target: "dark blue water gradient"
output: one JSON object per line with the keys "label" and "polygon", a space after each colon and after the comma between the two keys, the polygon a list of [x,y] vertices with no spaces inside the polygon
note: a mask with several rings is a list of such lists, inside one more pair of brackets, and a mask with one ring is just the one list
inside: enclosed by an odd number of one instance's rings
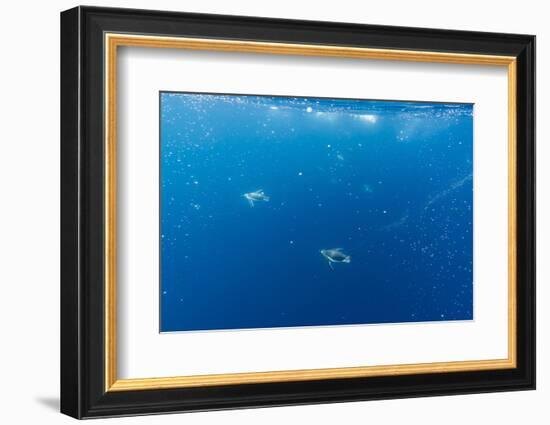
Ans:
{"label": "dark blue water gradient", "polygon": [[[471,320],[473,307],[472,261],[473,105],[461,104],[233,95],[219,95],[164,92],[160,94],[161,154],[161,331],[179,331],[460,320]],[[319,250],[339,247],[352,258],[350,264],[335,264],[332,270]],[[252,208],[242,194],[261,189],[270,197],[269,202],[256,202]]]}

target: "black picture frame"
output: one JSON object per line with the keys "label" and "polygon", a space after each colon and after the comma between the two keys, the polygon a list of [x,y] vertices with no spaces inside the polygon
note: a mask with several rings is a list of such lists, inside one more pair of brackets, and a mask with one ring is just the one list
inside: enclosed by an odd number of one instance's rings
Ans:
{"label": "black picture frame", "polygon": [[[83,418],[305,404],[535,389],[535,37],[530,35],[504,34],[260,18],[90,7],[77,7],[61,13],[61,412],[76,418]],[[104,36],[106,32],[145,34],[339,46],[514,56],[517,61],[517,275],[517,367],[512,369],[320,380],[112,392],[105,391],[104,260],[104,203],[105,173],[103,136],[104,132]]]}

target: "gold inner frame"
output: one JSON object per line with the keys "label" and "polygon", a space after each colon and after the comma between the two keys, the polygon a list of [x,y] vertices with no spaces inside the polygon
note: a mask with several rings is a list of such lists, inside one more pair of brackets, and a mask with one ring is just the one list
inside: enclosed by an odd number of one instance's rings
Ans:
{"label": "gold inner frame", "polygon": [[[105,51],[105,210],[105,350],[105,391],[120,391],[277,382],[415,374],[420,373],[439,373],[516,368],[516,264],[517,244],[516,221],[516,82],[516,57],[487,55],[349,47],[226,40],[135,35],[106,33],[104,41]],[[129,379],[117,379],[116,268],[117,263],[116,248],[116,198],[117,184],[116,180],[117,76],[117,50],[119,46],[241,52],[290,55],[317,56],[400,61],[502,66],[507,67],[508,77],[508,357],[504,359],[443,362],[354,367],[256,372]]]}

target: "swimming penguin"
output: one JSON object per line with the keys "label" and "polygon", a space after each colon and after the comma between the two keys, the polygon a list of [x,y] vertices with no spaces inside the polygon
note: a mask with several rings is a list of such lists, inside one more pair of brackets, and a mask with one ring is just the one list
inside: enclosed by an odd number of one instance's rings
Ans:
{"label": "swimming penguin", "polygon": [[243,197],[248,200],[249,203],[251,207],[254,207],[254,202],[260,202],[258,201],[268,202],[270,199],[270,197],[266,195],[262,189],[256,191],[247,193],[244,194]]}
{"label": "swimming penguin", "polygon": [[347,255],[342,252],[342,248],[335,248],[333,249],[324,249],[320,250],[321,255],[327,259],[329,266],[333,269],[332,263],[351,263],[351,256]]}

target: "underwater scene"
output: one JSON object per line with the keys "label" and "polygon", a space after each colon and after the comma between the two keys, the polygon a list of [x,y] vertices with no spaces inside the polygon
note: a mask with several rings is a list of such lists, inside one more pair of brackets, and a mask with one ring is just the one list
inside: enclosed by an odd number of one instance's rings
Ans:
{"label": "underwater scene", "polygon": [[160,92],[160,332],[347,325],[462,320],[473,320],[473,104],[469,104],[279,96]]}

